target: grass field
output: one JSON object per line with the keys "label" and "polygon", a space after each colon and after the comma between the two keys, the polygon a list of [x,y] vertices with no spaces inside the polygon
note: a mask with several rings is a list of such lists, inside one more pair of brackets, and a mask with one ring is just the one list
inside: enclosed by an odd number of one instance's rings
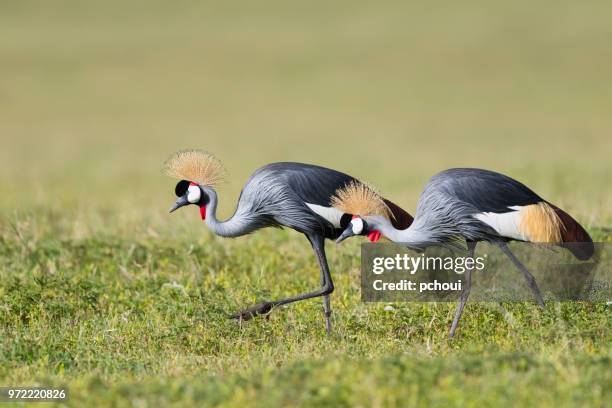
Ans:
{"label": "grass field", "polygon": [[611,307],[604,304],[550,303],[543,312],[531,304],[468,304],[456,339],[447,339],[454,304],[395,304],[393,310],[359,301],[359,242],[327,247],[336,289],[332,297],[335,333],[325,337],[321,301],[306,301],[274,312],[269,318],[239,324],[225,315],[257,301],[306,291],[318,285],[318,268],[306,240],[292,231],[267,230],[236,240],[217,239],[204,228],[195,209],[166,214],[173,200],[174,181],[161,175],[161,163],[174,150],[191,146],[215,152],[229,170],[228,182],[219,188],[221,215],[230,216],[244,181],[256,167],[272,161],[293,160],[335,167],[376,184],[385,194],[413,213],[420,190],[430,175],[449,166],[476,166],[502,171],[522,181],[581,221],[597,241],[612,241],[612,51],[612,2],[510,2],[493,6],[489,2],[409,4],[402,2],[213,3],[111,0],[106,2],[4,2],[0,9],[0,386],[48,385],[69,388],[69,406],[314,406],[612,406]]}

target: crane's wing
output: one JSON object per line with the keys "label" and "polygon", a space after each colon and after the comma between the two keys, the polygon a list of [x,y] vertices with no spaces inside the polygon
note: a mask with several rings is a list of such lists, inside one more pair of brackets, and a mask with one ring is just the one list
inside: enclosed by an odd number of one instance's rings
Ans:
{"label": "crane's wing", "polygon": [[511,207],[535,204],[545,201],[525,185],[505,175],[488,170],[464,168],[457,168],[444,171],[434,176],[428,184],[455,197],[461,201],[471,205],[481,212],[487,212],[502,213],[510,211]]}
{"label": "crane's wing", "polygon": [[491,227],[502,237],[533,242],[564,243],[587,243],[587,245],[570,245],[566,246],[578,259],[589,259],[594,250],[591,238],[584,228],[573,218],[563,210],[547,202],[525,185],[505,175],[491,171],[480,169],[459,168],[447,170],[438,174],[431,179],[428,188],[434,188],[472,206],[475,210],[474,217]]}
{"label": "crane's wing", "polygon": [[[331,207],[330,199],[340,189],[352,182],[357,181],[355,178],[344,173],[331,169],[314,165],[298,163],[276,163],[279,167],[283,168],[283,172],[286,177],[288,182],[304,202],[325,207]],[[393,216],[391,221],[395,228],[404,229],[408,227],[413,222],[413,217],[399,206],[389,200],[383,199]]]}
{"label": "crane's wing", "polygon": [[303,202],[329,207],[331,198],[338,189],[355,180],[353,177],[341,172],[331,169],[319,166],[309,164],[288,162],[275,163],[265,166],[264,169],[275,172],[280,179],[281,177],[291,189]]}
{"label": "crane's wing", "polygon": [[[290,192],[292,205],[299,203],[308,209],[314,218],[308,220],[311,225],[326,221],[334,228],[343,230],[350,221],[350,215],[342,213],[331,205],[331,199],[338,189],[342,188],[352,182],[358,181],[353,177],[338,171],[320,166],[309,164],[290,162],[282,162],[269,164],[257,170],[253,175],[245,188],[252,182],[272,184],[282,187],[285,192]],[[407,227],[408,223],[412,221],[412,217],[398,206],[390,202],[387,202],[395,218],[394,222],[399,226]],[[303,220],[311,218],[302,213]],[[291,222],[285,219],[283,223]]]}
{"label": "crane's wing", "polygon": [[409,227],[413,223],[414,219],[410,214],[394,203],[387,199],[383,199],[385,203],[389,209],[392,215],[391,222],[394,227],[399,230],[403,230]]}

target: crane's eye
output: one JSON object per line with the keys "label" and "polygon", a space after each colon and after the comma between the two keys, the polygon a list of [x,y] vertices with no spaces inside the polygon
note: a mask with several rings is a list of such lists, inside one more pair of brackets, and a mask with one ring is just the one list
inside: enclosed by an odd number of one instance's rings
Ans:
{"label": "crane's eye", "polygon": [[201,191],[199,187],[195,185],[190,185],[187,191],[187,199],[190,203],[194,204],[199,202],[201,197]]}
{"label": "crane's eye", "polygon": [[354,218],[351,220],[351,224],[352,232],[356,235],[360,235],[363,231],[363,227],[364,227],[362,219],[357,217],[358,218]]}

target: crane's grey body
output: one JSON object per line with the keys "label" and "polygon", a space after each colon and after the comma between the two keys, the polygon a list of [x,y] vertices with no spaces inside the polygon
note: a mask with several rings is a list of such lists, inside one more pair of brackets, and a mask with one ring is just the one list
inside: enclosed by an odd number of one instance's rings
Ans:
{"label": "crane's grey body", "polygon": [[[205,219],[208,225],[218,236],[231,237],[244,235],[264,227],[289,227],[300,232],[321,234],[328,238],[336,238],[341,231],[328,220],[312,210],[307,204],[312,204],[331,208],[330,200],[337,189],[355,180],[353,177],[337,171],[313,165],[297,163],[273,163],[256,170],[246,183],[240,196],[234,215],[228,221],[218,222],[215,216]],[[217,197],[213,189],[206,189],[213,191],[209,207],[213,215],[217,204]]]}
{"label": "crane's grey body", "polygon": [[266,227],[288,227],[305,234],[312,246],[320,266],[321,274],[321,288],[315,291],[275,301],[259,303],[236,314],[231,317],[247,320],[259,314],[268,313],[273,307],[309,298],[323,296],[327,333],[331,333],[331,304],[329,296],[334,289],[325,253],[324,242],[326,238],[335,238],[341,233],[341,229],[335,228],[330,221],[311,210],[307,203],[330,207],[330,200],[337,189],[355,179],[343,173],[317,166],[298,163],[273,163],[256,170],[245,185],[239,199],[234,215],[225,222],[219,222],[216,217],[217,195],[213,189],[202,187],[210,198],[209,204],[211,216],[206,218],[206,223],[215,234],[225,237],[234,237],[244,235]]}
{"label": "crane's grey body", "polygon": [[[337,190],[357,180],[350,176],[334,170],[308,164],[284,162],[269,164],[255,171],[243,188],[234,214],[227,221],[219,221],[216,216],[218,197],[216,191],[210,186],[198,185],[202,193],[197,202],[190,202],[187,190],[193,184],[186,180],[180,181],[175,190],[179,198],[172,211],[188,203],[198,204],[208,226],[215,234],[225,237],[235,237],[244,235],[266,227],[288,227],[304,234],[308,239],[318,260],[321,273],[320,278],[321,288],[311,292],[273,301],[259,303],[232,316],[246,321],[256,315],[268,313],[273,307],[310,298],[323,296],[327,332],[331,333],[331,308],[329,295],[334,289],[325,253],[325,238],[334,239],[338,237],[351,218],[349,214],[344,214],[331,206],[330,202]],[[397,219],[412,223],[412,217],[392,203],[388,202]]]}
{"label": "crane's grey body", "polygon": [[[570,249],[578,259],[587,259],[592,253],[592,241],[584,229],[566,213],[546,202],[530,189],[521,183],[500,173],[480,169],[458,168],[444,171],[433,176],[426,185],[419,199],[414,221],[408,228],[401,230],[393,227],[385,217],[378,215],[362,217],[371,228],[379,231],[391,240],[419,250],[435,245],[457,247],[463,239],[467,244],[469,256],[473,256],[477,242],[486,241],[497,244],[524,276],[538,304],[543,307],[544,301],[534,278],[524,265],[511,252],[506,243],[511,240],[529,240],[522,229],[522,210],[530,206],[537,206],[543,203],[554,212],[562,224],[559,228],[563,236],[562,244],[566,238],[588,244],[582,250]],[[466,271],[463,289],[450,333],[453,336],[470,292],[471,280],[471,271]],[[352,233],[347,229],[338,240],[339,242]]]}
{"label": "crane's grey body", "polygon": [[402,231],[392,228],[386,223],[380,224],[381,232],[393,241],[405,243],[409,246],[419,249],[434,245],[455,245],[458,240],[500,242],[507,241],[510,237],[501,236],[497,231],[476,216],[483,213],[505,213],[513,211],[512,207],[534,204],[543,201],[540,197],[523,184],[504,175],[487,170],[458,168],[446,170],[433,176],[426,185],[419,199],[414,221],[408,229]]}

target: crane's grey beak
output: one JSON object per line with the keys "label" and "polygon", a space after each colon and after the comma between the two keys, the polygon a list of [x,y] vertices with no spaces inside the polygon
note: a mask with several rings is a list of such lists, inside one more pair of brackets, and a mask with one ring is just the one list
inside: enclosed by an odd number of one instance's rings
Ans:
{"label": "crane's grey beak", "polygon": [[337,244],[341,243],[341,242],[350,237],[355,235],[352,230],[351,226],[349,224],[349,227],[345,229],[341,235],[337,238],[336,243]]}
{"label": "crane's grey beak", "polygon": [[170,208],[169,213],[171,213],[183,206],[190,204],[188,200],[186,195],[184,195],[177,199],[177,200],[174,205]]}

